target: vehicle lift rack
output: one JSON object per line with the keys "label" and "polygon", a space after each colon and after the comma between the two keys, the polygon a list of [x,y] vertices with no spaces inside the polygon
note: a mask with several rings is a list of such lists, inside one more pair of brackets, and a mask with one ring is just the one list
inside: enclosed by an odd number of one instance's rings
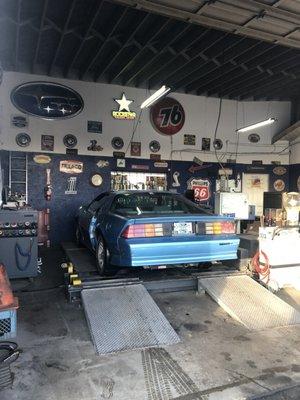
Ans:
{"label": "vehicle lift rack", "polygon": [[161,293],[185,291],[191,290],[202,294],[204,290],[199,284],[199,278],[225,276],[243,275],[244,273],[223,265],[218,265],[211,271],[206,271],[200,272],[195,268],[177,268],[162,270],[146,270],[138,269],[128,272],[126,277],[122,278],[117,273],[116,277],[100,277],[97,271],[95,261],[95,256],[86,248],[76,246],[76,244],[71,242],[63,242],[62,247],[65,252],[66,259],[62,266],[64,270],[64,275],[66,294],[69,302],[80,301],[82,289],[89,289],[107,287],[115,287],[127,285],[143,284],[149,293]]}

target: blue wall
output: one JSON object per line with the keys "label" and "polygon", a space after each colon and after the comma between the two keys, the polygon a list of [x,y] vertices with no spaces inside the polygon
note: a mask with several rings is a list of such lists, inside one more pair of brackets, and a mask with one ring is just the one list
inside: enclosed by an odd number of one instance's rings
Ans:
{"label": "blue wall", "polygon": [[300,176],[300,164],[294,164],[289,166],[289,182],[290,180],[289,189],[290,191],[294,191],[298,192],[299,190],[297,186],[297,181]]}
{"label": "blue wall", "polygon": [[[205,168],[192,174],[188,170],[194,163],[186,161],[168,161],[169,167],[161,169],[153,167],[155,161],[143,159],[134,159],[130,158],[126,159],[126,168],[117,168],[116,163],[116,158],[108,157],[83,156],[79,155],[75,156],[59,154],[48,154],[51,158],[51,162],[45,165],[34,163],[33,158],[37,153],[28,153],[28,167],[29,177],[28,182],[29,204],[34,208],[38,210],[46,208],[50,208],[50,238],[52,245],[57,244],[62,241],[74,240],[74,229],[75,231],[74,219],[79,206],[88,203],[100,193],[110,189],[110,171],[139,171],[131,169],[133,164],[149,166],[149,172],[161,172],[168,173],[168,187],[172,189],[172,177],[175,170],[180,173],[179,181],[181,186],[177,188],[178,192],[184,193],[187,188],[187,181],[193,177],[199,177],[208,178],[211,183],[211,192],[215,191],[215,181],[220,167],[218,163],[203,163],[209,167]],[[255,173],[268,173],[270,176],[270,191],[274,191],[273,184],[276,179],[284,179],[287,190],[295,190],[295,182],[297,182],[298,174],[300,166],[286,166],[288,172],[283,176],[277,176],[273,174],[274,165],[265,165],[257,167],[247,164],[226,164],[226,167],[232,168],[234,173],[233,177],[244,172]],[[83,173],[77,175],[77,195],[66,195],[67,183],[68,178],[75,175],[66,174],[59,171],[59,164],[61,160],[75,160],[84,162]],[[46,201],[44,197],[44,188],[46,184],[46,168],[51,168],[52,197],[50,201]],[[1,150],[0,154],[5,183],[8,184],[8,172],[9,152]],[[95,172],[101,173],[104,182],[100,188],[95,188],[89,183],[90,177]],[[104,168],[99,168],[96,164],[101,159],[108,160],[110,165]],[[292,185],[289,185],[289,175],[291,178]],[[212,206],[213,196],[209,201]]]}

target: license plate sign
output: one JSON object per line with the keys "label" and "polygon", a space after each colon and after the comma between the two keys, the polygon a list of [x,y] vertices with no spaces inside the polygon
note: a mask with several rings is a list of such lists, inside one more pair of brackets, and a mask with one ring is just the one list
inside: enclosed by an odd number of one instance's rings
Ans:
{"label": "license plate sign", "polygon": [[192,224],[191,222],[178,222],[174,223],[173,231],[173,235],[175,236],[186,235],[190,235],[193,233]]}

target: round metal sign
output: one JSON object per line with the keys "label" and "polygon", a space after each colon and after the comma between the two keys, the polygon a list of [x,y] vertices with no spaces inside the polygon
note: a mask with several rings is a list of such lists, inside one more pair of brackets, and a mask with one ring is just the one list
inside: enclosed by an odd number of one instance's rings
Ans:
{"label": "round metal sign", "polygon": [[151,152],[156,153],[160,150],[161,147],[159,142],[155,140],[151,141],[149,144],[149,148]]}
{"label": "round metal sign", "polygon": [[73,117],[81,112],[84,106],[83,100],[79,94],[74,90],[66,86],[60,84],[49,82],[30,82],[22,84],[14,88],[11,93],[11,101],[16,108],[26,114],[47,119],[61,119]]}
{"label": "round metal sign", "polygon": [[220,139],[216,139],[213,141],[213,145],[214,149],[219,150],[221,150],[223,146],[223,141]]}
{"label": "round metal sign", "polygon": [[114,137],[111,142],[112,146],[114,149],[119,150],[123,148],[124,146],[124,142],[122,138],[120,137]]}
{"label": "round metal sign", "polygon": [[70,134],[68,134],[64,136],[63,141],[64,145],[68,148],[74,148],[77,144],[77,139],[74,135]]}
{"label": "round metal sign", "polygon": [[182,128],[185,122],[185,113],[183,108],[181,104],[176,100],[170,97],[166,97],[153,106],[150,111],[150,116],[151,122],[155,130],[160,133],[168,136],[173,135],[179,132]]}
{"label": "round metal sign", "polygon": [[26,133],[20,133],[16,135],[16,143],[21,147],[28,147],[31,142],[31,137]]}
{"label": "round metal sign", "polygon": [[256,133],[251,133],[253,134],[249,134],[248,137],[249,142],[254,143],[258,143],[260,140],[260,136]]}

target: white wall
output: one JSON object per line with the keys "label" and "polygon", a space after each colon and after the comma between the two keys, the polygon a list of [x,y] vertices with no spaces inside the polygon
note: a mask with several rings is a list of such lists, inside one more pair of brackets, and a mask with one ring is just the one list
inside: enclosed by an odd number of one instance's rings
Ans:
{"label": "white wall", "polygon": [[[119,98],[124,90],[127,98],[134,100],[132,111],[139,112],[139,106],[149,94],[146,90],[120,86],[58,79],[41,76],[9,72],[5,72],[0,89],[0,142],[1,148],[9,150],[22,150],[15,143],[16,134],[23,131],[10,126],[10,114],[21,114],[10,102],[10,92],[16,85],[30,81],[42,80],[62,83],[78,91],[83,98],[85,106],[83,111],[77,116],[69,119],[54,121],[49,121],[29,116],[29,126],[26,131],[31,135],[32,141],[26,151],[40,152],[40,142],[42,134],[51,134],[55,136],[55,153],[65,153],[65,149],[62,139],[65,134],[70,133],[77,136],[79,154],[85,154],[107,156],[112,155],[111,139],[115,136],[123,137],[126,148],[132,135],[133,121],[119,121],[112,118],[111,111],[118,108],[113,98]],[[238,162],[249,163],[254,159],[263,159],[264,163],[269,163],[274,160],[279,160],[283,163],[289,163],[289,154],[274,154],[286,146],[285,142],[275,146],[270,145],[273,134],[281,131],[290,124],[290,102],[246,102],[240,103],[230,100],[224,100],[217,137],[221,138],[226,144],[226,154],[219,153],[226,160],[232,153],[235,158],[237,136],[235,132],[235,128],[262,120],[270,116],[274,116],[278,119],[277,123],[257,131],[261,137],[261,141],[254,146],[247,141],[248,134],[240,134],[240,140]],[[184,127],[177,135],[173,136],[173,159],[191,160],[195,154],[204,161],[216,161],[214,152],[200,153],[202,137],[213,137],[217,119],[219,103],[219,99],[200,97],[172,92],[171,96],[180,101],[185,110],[186,120]],[[149,158],[150,152],[148,148],[149,142],[154,139],[160,142],[162,148],[160,152],[163,159],[169,159],[171,146],[169,137],[161,135],[154,130],[149,119],[149,109],[143,113],[141,121],[135,135],[134,141],[142,141],[142,158]],[[103,135],[87,133],[87,120],[98,120],[103,122]],[[97,153],[86,151],[91,139],[97,139],[104,149],[101,153]],[[197,134],[196,146],[183,146],[183,134]],[[178,152],[177,150],[188,150],[192,152]]]}

